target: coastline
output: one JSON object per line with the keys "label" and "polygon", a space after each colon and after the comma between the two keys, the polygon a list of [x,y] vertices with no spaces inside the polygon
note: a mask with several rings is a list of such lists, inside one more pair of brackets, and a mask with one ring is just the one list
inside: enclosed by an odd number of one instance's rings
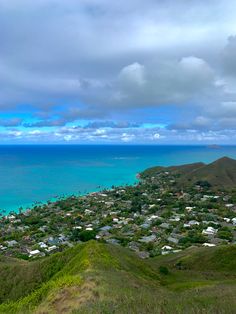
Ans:
{"label": "coastline", "polygon": [[[25,205],[23,205],[9,211],[2,209],[0,211],[0,219],[2,215],[2,217],[6,217],[9,215],[13,214],[17,214],[17,215],[21,212],[31,211],[32,210],[37,206],[44,206],[48,204],[52,204],[57,202],[61,200],[65,200],[73,197],[78,198],[87,196],[91,196],[97,193],[102,193],[100,192],[105,191],[109,192],[113,190],[112,186],[109,186],[101,188],[101,186],[96,190],[87,191],[86,193],[75,194],[77,193],[60,195],[53,197],[45,201],[36,201],[32,203]],[[140,174],[138,172],[135,176],[135,180],[131,183],[126,183],[122,185],[118,186],[114,186],[115,189],[118,188],[122,189],[128,186],[133,186],[137,183],[140,178]]]}
{"label": "coastline", "polygon": [[[65,195],[44,203],[36,204],[36,208],[31,207],[20,213],[1,217],[2,229],[0,252],[4,255],[26,259],[46,256],[73,246],[78,243],[85,242],[93,239],[104,242],[124,246],[136,252],[141,258],[176,253],[193,245],[202,246],[213,246],[229,244],[235,241],[234,227],[236,223],[234,212],[236,208],[236,204],[230,202],[229,193],[232,193],[232,199],[235,199],[235,192],[227,190],[216,189],[210,184],[195,184],[178,185],[178,180],[180,173],[184,176],[187,164],[174,167],[175,171],[165,171],[169,167],[147,169],[148,175],[141,173],[141,179],[138,184],[109,187],[81,195]],[[211,175],[212,164],[217,174],[219,167],[231,169],[232,164],[235,170],[236,161],[225,157],[203,167],[199,167],[199,163],[190,166],[194,173],[201,172],[203,168],[208,170],[210,180],[215,179]],[[214,181],[214,184],[222,184],[222,181]],[[136,173],[136,178],[140,177],[140,173]],[[224,211],[216,210],[224,207]]]}
{"label": "coastline", "polygon": [[138,172],[157,165],[165,166],[192,163],[198,161],[209,162],[225,155],[236,158],[236,146],[223,146],[219,149],[213,149],[206,146],[147,146],[141,145],[83,146],[79,145],[67,146],[11,146],[0,146],[0,183],[0,207],[7,213],[12,212],[18,212],[20,207],[26,209],[31,208],[37,203],[46,203],[53,200],[54,195],[61,197],[68,197],[72,195],[84,195],[88,193],[99,191],[98,186],[102,186],[102,188],[109,188],[113,185],[118,186],[135,183],[139,178]]}

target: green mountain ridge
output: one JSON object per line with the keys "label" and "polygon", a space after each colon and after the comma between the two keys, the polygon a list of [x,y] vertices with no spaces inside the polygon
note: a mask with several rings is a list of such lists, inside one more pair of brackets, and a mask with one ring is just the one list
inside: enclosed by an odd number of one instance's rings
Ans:
{"label": "green mountain ridge", "polygon": [[190,248],[177,254],[160,257],[146,260],[142,260],[130,251],[119,246],[99,243],[95,241],[91,241],[42,259],[29,262],[4,257],[0,258],[0,274],[1,278],[0,289],[0,313],[150,313],[232,313],[236,305],[235,295],[236,291],[236,245],[208,248]]}
{"label": "green mountain ridge", "polygon": [[209,164],[200,163],[196,163],[184,165],[177,166],[163,167],[153,167],[148,169],[141,173],[141,178],[144,178],[152,176],[156,176],[162,173],[167,172],[176,176],[177,176],[177,182],[179,185],[186,186],[192,185],[203,182],[207,182],[211,187],[229,189],[236,187],[236,160],[232,159],[228,157],[223,157]]}

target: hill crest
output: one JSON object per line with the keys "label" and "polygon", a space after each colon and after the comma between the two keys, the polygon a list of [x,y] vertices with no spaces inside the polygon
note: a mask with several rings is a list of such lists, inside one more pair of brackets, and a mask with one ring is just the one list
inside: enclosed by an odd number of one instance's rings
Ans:
{"label": "hill crest", "polygon": [[183,186],[188,185],[194,185],[200,182],[207,182],[211,187],[216,188],[221,188],[230,189],[236,187],[236,160],[225,156],[216,160],[211,163],[207,164],[201,162],[183,165],[166,167],[153,167],[146,170],[139,176],[142,178],[146,178],[152,176],[157,176],[162,173],[169,172],[174,175],[178,175],[177,182]]}
{"label": "hill crest", "polygon": [[[176,313],[176,306],[182,310],[178,313],[203,313],[206,309],[206,303],[201,307],[197,301],[192,299],[193,289],[197,288],[199,300],[205,299],[210,292],[216,300],[213,305],[208,305],[209,313],[215,313],[219,306],[228,311],[228,303],[222,304],[220,297],[223,289],[217,288],[220,282],[229,289],[225,293],[226,300],[231,300],[230,307],[235,293],[235,245],[210,248],[191,248],[176,254],[145,260],[139,258],[127,249],[118,246],[99,243],[91,241],[54,255],[30,262],[24,262],[14,259],[2,258],[0,265],[0,274],[3,279],[0,284],[0,313],[90,313],[168,313]],[[159,271],[165,267],[169,270],[169,274]],[[179,291],[187,291],[181,297],[179,301]],[[191,308],[188,306],[191,299]]]}

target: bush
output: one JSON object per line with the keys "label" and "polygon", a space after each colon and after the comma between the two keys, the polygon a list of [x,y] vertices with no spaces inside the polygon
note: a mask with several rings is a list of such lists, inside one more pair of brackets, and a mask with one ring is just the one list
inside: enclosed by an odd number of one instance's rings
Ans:
{"label": "bush", "polygon": [[160,274],[167,275],[169,274],[169,270],[168,269],[166,266],[160,266],[159,269]]}
{"label": "bush", "polygon": [[233,237],[233,236],[232,232],[228,231],[220,230],[219,232],[218,230],[217,236],[221,239],[232,241]]}

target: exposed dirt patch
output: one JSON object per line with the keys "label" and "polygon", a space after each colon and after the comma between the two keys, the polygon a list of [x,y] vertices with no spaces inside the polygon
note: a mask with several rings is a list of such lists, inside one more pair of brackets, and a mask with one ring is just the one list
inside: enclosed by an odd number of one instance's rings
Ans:
{"label": "exposed dirt patch", "polygon": [[79,308],[84,305],[88,302],[94,301],[99,298],[99,294],[97,293],[96,288],[97,287],[95,282],[91,280],[86,280],[86,282],[79,286],[75,286],[65,287],[59,290],[57,294],[47,298],[47,300],[36,310],[35,314],[45,314],[52,313],[61,314],[70,313],[74,310]]}

